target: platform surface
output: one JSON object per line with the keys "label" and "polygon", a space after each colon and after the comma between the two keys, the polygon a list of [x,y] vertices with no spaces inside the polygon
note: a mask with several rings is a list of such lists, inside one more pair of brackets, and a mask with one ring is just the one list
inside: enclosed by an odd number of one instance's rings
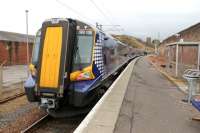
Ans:
{"label": "platform surface", "polygon": [[13,66],[9,66],[3,67],[3,86],[7,87],[7,86],[18,83],[24,81],[25,81],[25,80],[27,77],[27,66],[25,65],[15,65]]}
{"label": "platform surface", "polygon": [[132,75],[129,81],[127,90],[125,94],[118,118],[115,127],[114,132],[117,133],[200,133],[200,123],[195,121],[191,121],[192,115],[191,110],[192,106],[181,102],[181,100],[185,97],[183,93],[173,84],[169,81],[160,73],[148,62],[146,58],[141,58],[136,64],[133,70]]}

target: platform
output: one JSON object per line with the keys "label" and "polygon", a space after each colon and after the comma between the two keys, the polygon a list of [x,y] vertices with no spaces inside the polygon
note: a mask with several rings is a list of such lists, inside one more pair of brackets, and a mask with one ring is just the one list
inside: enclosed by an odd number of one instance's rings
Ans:
{"label": "platform", "polygon": [[15,84],[20,82],[25,81],[25,80],[27,77],[27,66],[25,65],[16,65],[12,66],[7,66],[3,67],[3,86],[6,87],[11,86],[9,85]]}
{"label": "platform", "polygon": [[116,133],[148,133],[200,133],[200,123],[191,120],[192,116],[191,109],[191,105],[186,104],[180,101],[186,96],[174,85],[170,82],[160,73],[144,58],[139,60],[134,69],[131,77],[129,83],[125,96],[114,131]]}
{"label": "platform", "polygon": [[192,120],[192,114],[191,112],[192,106],[181,102],[182,98],[186,95],[182,92],[164,76],[153,67],[148,61],[146,57],[143,57],[136,62],[136,60],[130,63],[109,89],[106,93],[92,110],[81,123],[74,133],[93,133],[91,132],[100,133],[109,133],[113,132],[118,133],[199,133],[200,129],[200,123]]}

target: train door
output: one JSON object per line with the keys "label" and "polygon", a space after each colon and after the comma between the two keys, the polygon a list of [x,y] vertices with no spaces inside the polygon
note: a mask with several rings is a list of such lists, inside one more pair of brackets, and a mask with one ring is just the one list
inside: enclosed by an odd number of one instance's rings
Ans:
{"label": "train door", "polygon": [[76,27],[76,23],[72,24],[72,21],[67,21],[67,19],[52,19],[52,20],[44,22],[41,29],[40,51],[38,52],[40,53],[38,69],[37,87],[37,91],[41,92],[49,93],[48,96],[51,96],[50,93],[55,95],[51,95],[54,97],[57,96],[62,97],[63,95],[65,85],[65,81],[69,81],[69,76],[71,69],[71,65],[73,53],[73,46],[75,42]]}

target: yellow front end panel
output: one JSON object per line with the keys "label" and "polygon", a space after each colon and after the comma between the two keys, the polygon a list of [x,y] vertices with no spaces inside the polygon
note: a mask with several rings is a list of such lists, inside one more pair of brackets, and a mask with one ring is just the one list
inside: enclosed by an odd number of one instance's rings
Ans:
{"label": "yellow front end panel", "polygon": [[43,50],[42,55],[41,69],[40,76],[40,81],[39,86],[42,87],[54,88],[58,88],[59,75],[60,63],[61,54],[62,40],[62,27],[48,27],[46,30],[46,34],[45,34]]}

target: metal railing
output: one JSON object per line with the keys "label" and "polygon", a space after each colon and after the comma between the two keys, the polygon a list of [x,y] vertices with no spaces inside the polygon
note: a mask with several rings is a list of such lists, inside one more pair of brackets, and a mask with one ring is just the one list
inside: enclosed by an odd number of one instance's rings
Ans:
{"label": "metal railing", "polygon": [[197,88],[199,82],[200,76],[200,70],[194,69],[188,69],[184,71],[183,78],[185,78],[187,80],[188,84],[188,93],[187,102],[190,103],[193,97],[193,96],[197,95],[197,90],[198,86]]}

